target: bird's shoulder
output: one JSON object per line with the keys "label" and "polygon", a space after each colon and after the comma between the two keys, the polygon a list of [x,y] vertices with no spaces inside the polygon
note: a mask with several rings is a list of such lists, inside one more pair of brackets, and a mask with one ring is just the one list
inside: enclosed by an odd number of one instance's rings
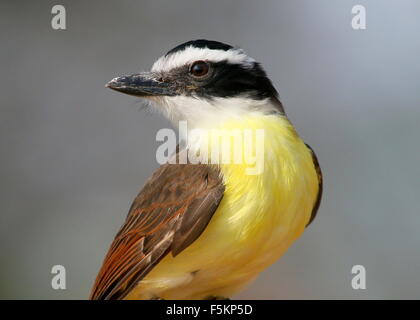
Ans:
{"label": "bird's shoulder", "polygon": [[317,157],[315,152],[314,151],[310,146],[311,145],[306,144],[306,146],[309,150],[311,153],[312,159],[316,173],[317,173],[318,181],[318,193],[313,207],[309,221],[306,226],[309,226],[315,218],[317,214],[321,201],[323,190],[323,177],[320,165]]}

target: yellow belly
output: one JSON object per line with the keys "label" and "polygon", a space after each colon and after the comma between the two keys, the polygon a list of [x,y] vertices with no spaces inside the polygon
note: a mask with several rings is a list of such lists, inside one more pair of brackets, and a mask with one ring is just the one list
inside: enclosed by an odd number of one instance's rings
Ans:
{"label": "yellow belly", "polygon": [[166,299],[203,299],[210,296],[228,297],[240,290],[263,270],[276,261],[301,234],[309,220],[318,192],[318,179],[310,151],[298,136],[286,117],[272,116],[251,116],[245,119],[223,123],[223,129],[241,128],[264,129],[264,170],[258,175],[246,174],[248,166],[237,164],[224,164],[220,165],[226,187],[223,199],[203,234],[191,245],[176,257],[169,254],[146,276],[126,298],[131,299],[149,299],[155,297]]}

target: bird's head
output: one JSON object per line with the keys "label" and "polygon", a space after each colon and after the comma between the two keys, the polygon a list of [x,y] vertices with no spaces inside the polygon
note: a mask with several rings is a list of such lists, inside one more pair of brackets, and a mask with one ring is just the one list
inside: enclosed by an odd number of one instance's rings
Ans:
{"label": "bird's head", "polygon": [[230,117],[238,117],[250,113],[277,113],[281,114],[284,112],[276,91],[260,64],[246,54],[243,50],[217,41],[201,40],[194,40],[182,44],[172,49],[154,63],[150,72],[145,72],[114,78],[106,86],[114,90],[153,101],[157,106],[168,118],[174,122],[185,120],[193,127],[204,127],[215,122],[219,122]]}

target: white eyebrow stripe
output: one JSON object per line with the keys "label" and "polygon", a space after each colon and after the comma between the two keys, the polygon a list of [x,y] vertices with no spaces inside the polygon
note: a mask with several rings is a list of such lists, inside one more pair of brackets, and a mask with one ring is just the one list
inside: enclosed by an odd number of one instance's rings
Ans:
{"label": "white eyebrow stripe", "polygon": [[151,71],[154,72],[166,72],[178,67],[191,64],[193,62],[199,60],[204,60],[214,62],[226,61],[232,64],[240,64],[246,67],[252,67],[255,61],[255,60],[246,55],[242,49],[231,49],[226,51],[222,50],[217,50],[206,48],[198,48],[190,46],[181,51],[173,53],[167,56],[160,57],[153,65]]}

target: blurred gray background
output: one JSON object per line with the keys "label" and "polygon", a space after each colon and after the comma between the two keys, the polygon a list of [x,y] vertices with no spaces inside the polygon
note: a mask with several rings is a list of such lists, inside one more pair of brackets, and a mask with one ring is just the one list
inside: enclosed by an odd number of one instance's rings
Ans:
{"label": "blurred gray background", "polygon": [[[283,258],[265,272],[245,291],[235,297],[241,299],[321,299],[420,298],[420,150],[419,146],[420,130],[420,0],[348,1],[309,0],[267,1],[222,0],[202,1],[193,0],[169,1],[0,1],[0,151],[0,299],[86,299],[107,249],[122,222],[133,199],[147,178],[158,165],[155,160],[155,132],[170,125],[160,115],[148,115],[140,110],[141,102],[135,98],[112,92],[103,85],[115,76],[149,69],[155,59],[179,43],[198,38],[213,39],[240,46],[262,63],[278,90],[290,118],[302,136],[316,151],[324,173],[325,193],[317,218]],[[61,3],[67,8],[67,31],[51,29],[51,7]],[[357,4],[365,5],[367,12],[367,30],[356,31],[351,28],[351,7]],[[51,289],[51,267],[57,264],[65,265],[67,272],[67,290]],[[351,268],[357,264],[365,266],[367,273],[367,290],[353,290]]]}

